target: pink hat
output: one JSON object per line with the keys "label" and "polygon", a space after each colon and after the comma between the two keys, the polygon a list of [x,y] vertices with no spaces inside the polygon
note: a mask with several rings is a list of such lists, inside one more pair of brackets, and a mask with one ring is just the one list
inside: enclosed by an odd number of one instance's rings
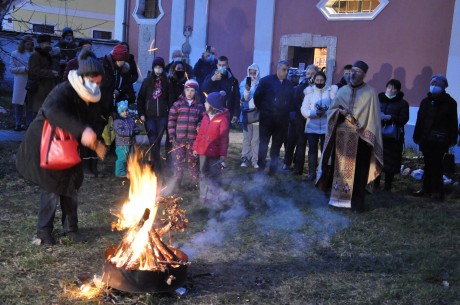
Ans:
{"label": "pink hat", "polygon": [[199,85],[197,81],[193,79],[191,79],[187,81],[186,82],[184,85],[184,91],[187,88],[192,88],[196,90],[194,91],[198,91],[199,89]]}

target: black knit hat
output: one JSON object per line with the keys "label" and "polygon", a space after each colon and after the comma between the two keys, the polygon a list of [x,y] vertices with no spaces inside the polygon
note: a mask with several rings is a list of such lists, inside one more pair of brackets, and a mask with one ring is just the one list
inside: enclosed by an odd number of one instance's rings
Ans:
{"label": "black knit hat", "polygon": [[103,75],[104,71],[102,65],[98,59],[96,57],[94,53],[88,50],[83,50],[80,54],[78,60],[79,68],[78,66],[77,74],[81,76],[82,75]]}
{"label": "black knit hat", "polygon": [[64,38],[67,34],[71,34],[73,37],[73,30],[69,27],[64,27],[62,30],[62,37]]}
{"label": "black knit hat", "polygon": [[160,66],[164,68],[165,66],[165,62],[163,58],[161,57],[155,57],[152,63],[152,68],[154,68],[156,66]]}
{"label": "black knit hat", "polygon": [[37,39],[37,43],[40,43],[47,42],[51,43],[51,36],[47,34],[41,34],[39,35],[38,35]]}

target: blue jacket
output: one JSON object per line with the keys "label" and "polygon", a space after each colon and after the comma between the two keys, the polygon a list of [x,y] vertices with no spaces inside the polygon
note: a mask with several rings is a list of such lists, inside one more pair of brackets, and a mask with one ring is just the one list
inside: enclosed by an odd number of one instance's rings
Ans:
{"label": "blue jacket", "polygon": [[255,106],[259,109],[262,116],[277,116],[284,115],[288,116],[291,111],[295,111],[293,96],[294,91],[292,83],[289,80],[285,79],[281,82],[275,73],[262,78],[254,94],[254,100]]}

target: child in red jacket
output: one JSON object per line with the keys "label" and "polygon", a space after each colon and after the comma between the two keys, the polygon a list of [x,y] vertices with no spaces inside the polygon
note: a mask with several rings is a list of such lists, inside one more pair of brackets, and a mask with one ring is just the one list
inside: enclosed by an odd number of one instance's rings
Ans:
{"label": "child in red jacket", "polygon": [[193,145],[193,155],[199,155],[200,169],[200,197],[204,202],[216,197],[211,194],[220,187],[221,181],[221,170],[222,164],[225,160],[228,151],[230,123],[229,122],[229,111],[224,107],[225,103],[225,91],[211,93],[207,96],[205,104],[206,112],[204,116],[195,141]]}

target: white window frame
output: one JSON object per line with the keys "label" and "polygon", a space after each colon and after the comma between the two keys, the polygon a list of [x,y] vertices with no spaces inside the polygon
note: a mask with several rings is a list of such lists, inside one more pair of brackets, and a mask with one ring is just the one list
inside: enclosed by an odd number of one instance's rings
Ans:
{"label": "white window frame", "polygon": [[[30,21],[30,32],[32,33],[43,34],[56,35],[56,30],[57,24],[47,24],[43,22],[36,22]],[[51,33],[35,32],[34,29],[34,25],[38,25],[53,26],[54,31],[55,32]]]}
{"label": "white window frame", "polygon": [[[113,40],[114,38],[114,32],[107,29],[96,28],[92,28],[91,31],[91,39],[102,40]],[[111,33],[111,39],[104,39],[98,38],[94,38],[94,31],[105,32]]]}
{"label": "white window frame", "polygon": [[326,18],[327,20],[332,21],[356,20],[371,20],[375,19],[380,12],[389,4],[389,0],[379,0],[380,4],[375,8],[373,12],[369,13],[352,13],[348,14],[342,13],[337,13],[332,9],[325,6],[331,0],[321,0],[317,5],[317,7]]}

